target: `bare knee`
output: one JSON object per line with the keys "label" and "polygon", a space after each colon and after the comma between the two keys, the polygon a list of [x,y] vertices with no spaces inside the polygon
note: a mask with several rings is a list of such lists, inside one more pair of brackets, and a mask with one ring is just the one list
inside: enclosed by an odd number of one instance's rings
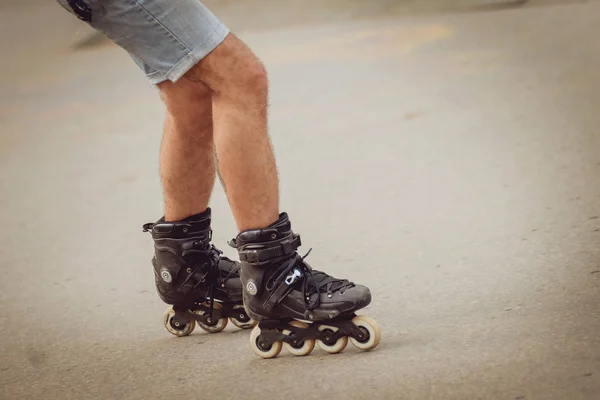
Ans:
{"label": "bare knee", "polygon": [[223,96],[241,97],[250,96],[266,96],[268,89],[268,78],[266,68],[254,53],[238,38],[230,33],[225,40],[212,52],[185,75],[186,79],[195,82],[204,82],[216,95]]}
{"label": "bare knee", "polygon": [[238,84],[241,90],[246,90],[250,93],[254,93],[258,95],[265,95],[268,91],[268,77],[266,69],[262,63],[255,57],[253,62],[250,63],[245,70],[239,72],[238,79],[239,77]]}
{"label": "bare knee", "polygon": [[194,82],[183,80],[175,82],[166,81],[158,85],[161,97],[166,106],[170,118],[175,125],[180,125],[195,129],[201,128],[207,126],[212,125],[212,91],[207,86],[200,82]]}

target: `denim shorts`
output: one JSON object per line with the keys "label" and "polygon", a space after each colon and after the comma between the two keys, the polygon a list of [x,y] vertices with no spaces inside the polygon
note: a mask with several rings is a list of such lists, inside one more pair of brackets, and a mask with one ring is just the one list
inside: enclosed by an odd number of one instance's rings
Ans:
{"label": "denim shorts", "polygon": [[57,0],[62,7],[103,34],[127,52],[144,72],[151,83],[156,84],[168,80],[175,82],[191,68],[217,47],[229,33],[229,29],[210,11],[199,0]]}

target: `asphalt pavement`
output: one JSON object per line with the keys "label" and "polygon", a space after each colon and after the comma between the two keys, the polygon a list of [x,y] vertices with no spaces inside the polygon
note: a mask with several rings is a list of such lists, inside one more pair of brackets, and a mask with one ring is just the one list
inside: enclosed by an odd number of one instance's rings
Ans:
{"label": "asphalt pavement", "polygon": [[[249,334],[230,325],[223,333],[211,335],[198,330],[186,338],[175,338],[164,329],[161,318],[167,306],[155,295],[151,265],[152,242],[141,226],[163,215],[157,162],[164,108],[157,95],[125,53],[50,2],[28,0],[0,5],[0,184],[0,255],[0,399],[412,399],[600,400],[600,41],[600,2],[535,2],[506,6],[426,1],[323,2],[279,2],[271,10],[267,1],[213,3],[218,14],[264,59],[271,79],[271,133],[280,170],[282,210],[289,213],[311,265],[371,287],[374,302],[361,312],[377,320],[383,329],[381,345],[369,353],[351,347],[334,356],[317,349],[308,357],[294,357],[284,351],[277,359],[261,360],[249,349]],[[218,185],[212,200],[214,243],[232,258],[236,253],[225,243],[237,233],[222,189]]]}

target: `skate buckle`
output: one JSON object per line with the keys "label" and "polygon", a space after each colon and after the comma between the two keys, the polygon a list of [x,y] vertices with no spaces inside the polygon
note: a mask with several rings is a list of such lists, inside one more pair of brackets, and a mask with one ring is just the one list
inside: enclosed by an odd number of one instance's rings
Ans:
{"label": "skate buckle", "polygon": [[302,277],[302,274],[300,270],[296,269],[294,269],[292,273],[285,278],[285,283],[289,286],[295,283],[298,279],[298,278]]}
{"label": "skate buckle", "polygon": [[147,223],[143,225],[143,232],[147,232],[151,230],[152,230],[154,223]]}

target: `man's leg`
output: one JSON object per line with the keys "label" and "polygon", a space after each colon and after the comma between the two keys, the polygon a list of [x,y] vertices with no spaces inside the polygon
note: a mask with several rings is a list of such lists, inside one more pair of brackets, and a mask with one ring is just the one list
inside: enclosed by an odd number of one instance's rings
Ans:
{"label": "man's leg", "polygon": [[278,180],[275,160],[267,129],[268,80],[264,66],[242,41],[233,34],[229,34],[220,45],[176,83],[166,82],[159,85],[168,110],[167,126],[161,154],[167,218],[173,213],[173,219],[193,214],[198,207],[207,207],[215,176],[213,160],[213,137],[222,181],[239,230],[244,230],[266,226],[278,219]]}
{"label": "man's leg", "polygon": [[250,328],[255,324],[245,313],[242,302],[242,290],[239,275],[240,264],[222,256],[212,244],[211,212],[208,205],[215,178],[212,112],[213,92],[206,84],[181,77],[222,42],[228,34],[228,29],[197,0],[153,0],[137,1],[111,0],[58,0],[63,7],[89,24],[128,52],[145,73],[150,82],[157,85],[167,110],[160,156],[160,170],[165,200],[165,215],[154,223],[144,224],[144,231],[151,231],[154,242],[154,256],[152,260],[157,290],[161,299],[172,306],[165,314],[164,323],[167,330],[177,336],[188,336],[194,329],[197,321],[199,326],[209,332],[219,332],[225,328],[229,318],[237,327]]}
{"label": "man's leg", "polygon": [[177,221],[202,212],[208,208],[209,202],[215,179],[215,169],[213,151],[213,134],[212,95],[210,89],[202,83],[196,83],[192,85],[166,81],[158,85],[167,110],[163,136],[160,152],[160,170],[164,193],[165,211],[165,221]]}
{"label": "man's leg", "polygon": [[61,6],[108,37],[127,51],[146,73],[150,81],[157,84],[167,108],[163,138],[160,151],[160,172],[163,185],[166,221],[182,220],[207,210],[215,179],[212,127],[212,90],[202,83],[175,82],[193,65],[216,47],[228,33],[228,29],[201,4],[192,0],[161,0],[141,2],[127,2],[120,0],[57,0]]}
{"label": "man's leg", "polygon": [[187,86],[192,87],[198,82],[202,82],[212,89],[213,109],[214,139],[223,184],[239,230],[264,227],[276,221],[279,213],[278,177],[275,160],[267,129],[268,83],[266,70],[259,60],[237,36],[230,34],[215,50],[184,76],[189,82]]}

